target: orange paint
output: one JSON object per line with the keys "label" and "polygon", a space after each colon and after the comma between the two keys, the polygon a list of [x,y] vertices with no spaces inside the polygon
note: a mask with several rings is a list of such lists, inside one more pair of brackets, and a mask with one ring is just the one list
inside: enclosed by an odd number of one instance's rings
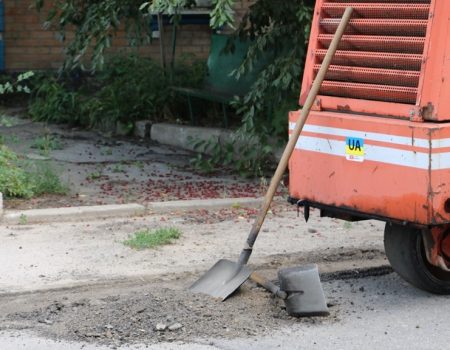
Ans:
{"label": "orange paint", "polygon": [[371,0],[370,3],[352,2],[341,0],[317,0],[316,3],[299,104],[303,104],[311,87],[316,74],[343,10],[347,6],[352,6],[354,10],[353,16],[339,47],[317,99],[316,109],[378,115],[413,120],[445,121],[450,119],[450,1],[438,0],[431,0],[420,3],[406,1],[403,3]]}
{"label": "orange paint", "polygon": [[[334,207],[341,207],[369,215],[426,225],[450,224],[450,0],[404,1],[378,1],[316,0],[300,99],[300,105],[305,101],[346,5],[352,6],[354,11],[326,77],[290,162],[290,193],[292,197]],[[291,112],[290,122],[294,123],[298,117],[298,112]]]}
{"label": "orange paint", "polygon": [[[313,132],[305,131],[300,138],[300,143],[307,141],[314,147],[316,142],[322,143],[323,149],[315,150],[296,149],[290,160],[290,195],[294,198],[303,199],[322,204],[354,210],[366,214],[425,225],[450,223],[450,213],[445,212],[445,203],[450,197],[450,161],[447,169],[438,169],[445,166],[444,161],[435,164],[436,169],[430,169],[431,163],[430,157],[441,156],[448,148],[437,148],[450,142],[449,132],[450,123],[435,124],[431,123],[421,123],[376,117],[371,117],[339,113],[312,111],[304,130],[319,127],[321,132]],[[362,163],[346,160],[345,139],[353,135],[362,136],[367,152],[366,157]],[[290,120],[293,124],[299,116],[299,112],[291,112]],[[372,138],[380,138],[386,141],[370,140]],[[373,159],[378,151],[378,159]],[[410,157],[414,162],[408,163]]]}

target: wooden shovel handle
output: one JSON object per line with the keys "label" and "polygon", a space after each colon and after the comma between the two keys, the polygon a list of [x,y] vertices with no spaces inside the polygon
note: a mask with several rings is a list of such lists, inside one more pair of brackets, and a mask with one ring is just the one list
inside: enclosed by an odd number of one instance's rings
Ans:
{"label": "wooden shovel handle", "polygon": [[318,94],[323,81],[346,28],[349,22],[353,9],[352,7],[347,7],[342,18],[319,71],[306,100],[295,128],[287,144],[264,199],[264,201],[257,218],[251,230],[244,248],[239,258],[238,264],[242,266],[248,263],[255,242],[257,238],[279,184],[286,169],[301,132],[309,115],[312,106]]}
{"label": "wooden shovel handle", "polygon": [[255,272],[254,272],[249,276],[250,280],[251,280],[270,292],[276,296],[284,300],[287,299],[288,295],[287,293],[281,290],[279,286],[276,285],[267,279]]}

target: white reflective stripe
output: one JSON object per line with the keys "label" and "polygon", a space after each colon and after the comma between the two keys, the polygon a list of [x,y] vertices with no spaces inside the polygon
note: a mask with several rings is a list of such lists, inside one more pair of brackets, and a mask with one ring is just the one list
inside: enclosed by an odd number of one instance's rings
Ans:
{"label": "white reflective stripe", "polygon": [[432,147],[433,149],[446,148],[450,147],[450,139],[448,138],[444,139],[436,139],[432,141]]}
{"label": "white reflective stripe", "polygon": [[[430,145],[428,140],[424,139],[414,139],[414,144],[412,138],[386,134],[357,131],[346,129],[319,126],[307,124],[304,128],[304,131],[312,132],[324,135],[324,138],[319,137],[301,136],[296,147],[300,149],[338,156],[345,157],[345,141],[327,140],[326,135],[361,138],[368,140],[378,141],[400,145],[421,147],[426,149],[422,152],[418,152],[410,150],[404,150],[388,147],[376,146],[365,143],[365,159],[378,162],[422,169],[429,169],[430,165],[429,153]],[[439,170],[450,169],[450,151],[443,153],[432,153],[431,158],[431,170]],[[432,141],[432,150],[436,149],[450,147],[450,138],[438,139]],[[290,123],[290,128],[292,131],[296,123]]]}
{"label": "white reflective stripe", "polygon": [[[410,167],[422,169],[429,169],[429,153],[400,150],[384,147],[369,145],[364,145],[365,155],[365,160]],[[295,148],[303,150],[322,153],[346,158],[346,145],[345,141],[329,140],[321,138],[305,136],[301,136]],[[433,165],[439,166],[443,163],[436,160]],[[448,162],[448,167],[450,167],[450,162]]]}
{"label": "white reflective stripe", "polygon": [[450,152],[445,152],[447,153],[436,153],[432,154],[431,159],[432,164],[431,165],[431,170],[441,170],[450,169]]}
{"label": "white reflective stripe", "polygon": [[[427,139],[423,139],[408,137],[377,133],[369,132],[358,131],[347,129],[329,127],[306,124],[303,129],[303,131],[312,132],[320,134],[348,137],[362,138],[362,139],[389,143],[408,146],[414,146],[422,148],[429,148],[429,142]],[[289,124],[290,130],[294,130],[296,124],[292,122]],[[450,147],[448,146],[440,146],[440,143],[436,143],[435,148]],[[443,139],[434,141],[447,141],[450,146],[450,139]]]}
{"label": "white reflective stripe", "polygon": [[[366,144],[364,148],[365,150],[365,160],[383,163],[422,169],[429,169],[429,154],[424,152],[418,152],[401,150],[384,147],[369,145]],[[345,148],[347,144],[343,141],[331,140],[306,136],[302,136],[297,143],[296,148],[298,149],[332,155],[346,158]],[[432,154],[431,159],[431,170],[443,170],[450,169],[450,152],[440,153]]]}

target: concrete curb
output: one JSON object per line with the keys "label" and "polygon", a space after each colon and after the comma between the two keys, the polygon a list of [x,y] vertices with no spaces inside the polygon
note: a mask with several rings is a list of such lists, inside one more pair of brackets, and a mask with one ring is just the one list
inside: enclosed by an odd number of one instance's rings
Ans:
{"label": "concrete curb", "polygon": [[150,133],[151,140],[167,145],[180,148],[186,150],[198,152],[199,151],[207,154],[211,152],[210,147],[203,148],[200,150],[195,149],[193,143],[197,141],[202,141],[207,142],[213,140],[217,140],[221,142],[228,142],[232,141],[234,133],[228,130],[218,128],[198,127],[164,123],[158,123],[152,125]]}
{"label": "concrete curb", "polygon": [[[239,145],[240,141],[238,140],[234,140],[235,132],[228,130],[219,128],[199,127],[181,125],[164,123],[159,123],[151,125],[150,138],[154,141],[158,142],[161,144],[167,145],[190,151],[211,154],[212,152],[213,145],[204,146],[197,150],[192,143],[198,141],[203,141],[207,143],[210,141],[218,141],[223,144],[223,143],[232,142]],[[273,155],[276,160],[280,161],[284,148],[275,147],[273,151]],[[239,154],[235,155],[239,158]]]}
{"label": "concrete curb", "polygon": [[224,209],[236,207],[259,207],[264,199],[262,198],[227,198],[225,199],[218,199],[196,200],[168,201],[170,202],[156,202],[150,203],[147,207],[150,213],[159,214],[181,211],[186,211],[203,209],[208,210]]}
{"label": "concrete curb", "polygon": [[93,219],[113,217],[124,217],[144,215],[147,212],[144,206],[136,204],[128,204],[124,205],[110,205],[96,206],[76,207],[60,208],[38,209],[18,211],[5,211],[2,222],[4,224],[23,224],[42,223],[64,221],[81,221],[87,219]]}
{"label": "concrete curb", "polygon": [[12,225],[75,221],[80,221],[114,217],[128,217],[157,214],[161,214],[203,209],[208,210],[226,209],[236,207],[248,207],[252,208],[261,206],[263,198],[227,198],[225,199],[189,200],[162,202],[155,202],[148,204],[147,209],[145,206],[137,204],[113,205],[92,206],[60,208],[39,209],[16,211],[5,211],[2,219],[0,215],[0,224],[8,224]]}

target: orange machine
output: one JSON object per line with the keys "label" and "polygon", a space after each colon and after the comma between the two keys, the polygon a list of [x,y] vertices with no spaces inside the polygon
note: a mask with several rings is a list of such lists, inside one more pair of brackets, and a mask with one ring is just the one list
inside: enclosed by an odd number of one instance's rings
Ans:
{"label": "orange machine", "polygon": [[[311,207],[319,208],[322,215],[348,220],[375,219],[386,221],[385,238],[386,253],[394,269],[409,282],[418,287],[435,293],[450,294],[450,0],[317,0],[315,8],[300,100],[300,105],[304,102],[346,6],[354,7],[352,18],[331,65],[290,162],[290,194],[292,202],[304,206],[306,215]],[[290,127],[294,127],[300,112],[291,112]]]}

